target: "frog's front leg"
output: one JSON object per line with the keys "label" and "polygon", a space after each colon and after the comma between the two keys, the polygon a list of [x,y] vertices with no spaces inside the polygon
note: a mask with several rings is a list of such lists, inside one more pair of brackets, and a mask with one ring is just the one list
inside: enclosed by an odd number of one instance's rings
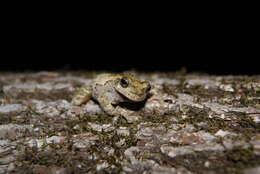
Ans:
{"label": "frog's front leg", "polygon": [[100,105],[105,112],[106,113],[109,115],[116,116],[126,116],[131,114],[132,112],[125,109],[117,105],[120,100],[117,100],[112,97],[109,93],[104,93],[98,100],[100,104]]}
{"label": "frog's front leg", "polygon": [[91,85],[83,85],[81,88],[76,91],[72,99],[72,103],[73,105],[77,105],[77,106],[87,102],[89,101],[92,95],[92,89]]}
{"label": "frog's front leg", "polygon": [[105,93],[99,97],[98,100],[99,103],[101,107],[104,111],[106,113],[109,115],[116,116],[114,115],[119,115],[118,111],[117,106],[112,103],[114,102],[111,102],[111,96],[108,94]]}

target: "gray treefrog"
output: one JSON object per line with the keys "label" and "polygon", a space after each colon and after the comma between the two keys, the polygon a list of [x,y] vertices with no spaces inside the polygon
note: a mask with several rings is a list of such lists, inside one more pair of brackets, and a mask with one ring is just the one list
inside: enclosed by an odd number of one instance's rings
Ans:
{"label": "gray treefrog", "polygon": [[88,101],[92,98],[98,102],[103,110],[109,115],[114,115],[112,116],[121,115],[129,115],[130,111],[120,106],[119,104],[125,102],[133,103],[134,102],[140,102],[144,101],[147,97],[151,87],[150,83],[146,81],[142,81],[138,78],[132,74],[128,73],[118,74],[111,74],[105,73],[107,74],[101,74],[96,77],[92,84],[88,85],[84,85],[77,91],[72,99],[72,104],[76,105],[80,105]]}

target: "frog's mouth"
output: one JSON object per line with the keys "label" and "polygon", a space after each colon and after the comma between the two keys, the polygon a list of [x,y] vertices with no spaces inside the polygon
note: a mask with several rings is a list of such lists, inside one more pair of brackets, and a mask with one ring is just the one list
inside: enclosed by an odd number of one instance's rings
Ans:
{"label": "frog's mouth", "polygon": [[117,89],[117,91],[121,97],[125,99],[127,101],[125,102],[131,103],[140,102],[144,101],[147,97],[147,94],[140,96],[142,97],[131,94],[126,94],[128,95],[123,94],[119,91]]}
{"label": "frog's mouth", "polygon": [[139,101],[134,100],[130,99],[124,95],[120,93],[118,94],[124,98],[124,101],[122,102],[120,102],[114,105],[115,106],[120,106],[120,107],[128,109],[133,111],[137,111],[143,108],[144,107],[146,102],[148,98],[148,96],[145,96],[144,99],[143,99]]}

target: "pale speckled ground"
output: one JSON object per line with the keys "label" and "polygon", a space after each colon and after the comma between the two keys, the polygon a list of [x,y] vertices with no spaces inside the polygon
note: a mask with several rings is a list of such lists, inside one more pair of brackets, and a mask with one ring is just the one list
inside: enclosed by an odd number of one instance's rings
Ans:
{"label": "pale speckled ground", "polygon": [[95,73],[85,72],[38,72],[36,73],[0,73],[0,173],[184,173],[203,173],[208,174],[217,173],[244,173],[249,174],[260,173],[260,76],[211,76],[199,74],[180,74],[176,73],[168,74],[153,73],[147,74],[134,72],[143,79],[149,80],[154,87],[152,91],[153,95],[148,99],[143,108],[136,112],[136,116],[126,118],[120,117],[111,117],[102,112],[97,103],[92,102],[80,107],[75,107],[70,104],[71,97],[76,88],[85,83],[90,83]]}

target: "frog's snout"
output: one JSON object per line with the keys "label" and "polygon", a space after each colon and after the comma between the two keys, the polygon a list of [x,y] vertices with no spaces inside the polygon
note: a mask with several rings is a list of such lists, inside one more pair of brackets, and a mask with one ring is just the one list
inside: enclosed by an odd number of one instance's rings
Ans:
{"label": "frog's snout", "polygon": [[143,90],[146,94],[147,93],[151,90],[151,86],[149,82],[145,81],[141,82],[143,83]]}

